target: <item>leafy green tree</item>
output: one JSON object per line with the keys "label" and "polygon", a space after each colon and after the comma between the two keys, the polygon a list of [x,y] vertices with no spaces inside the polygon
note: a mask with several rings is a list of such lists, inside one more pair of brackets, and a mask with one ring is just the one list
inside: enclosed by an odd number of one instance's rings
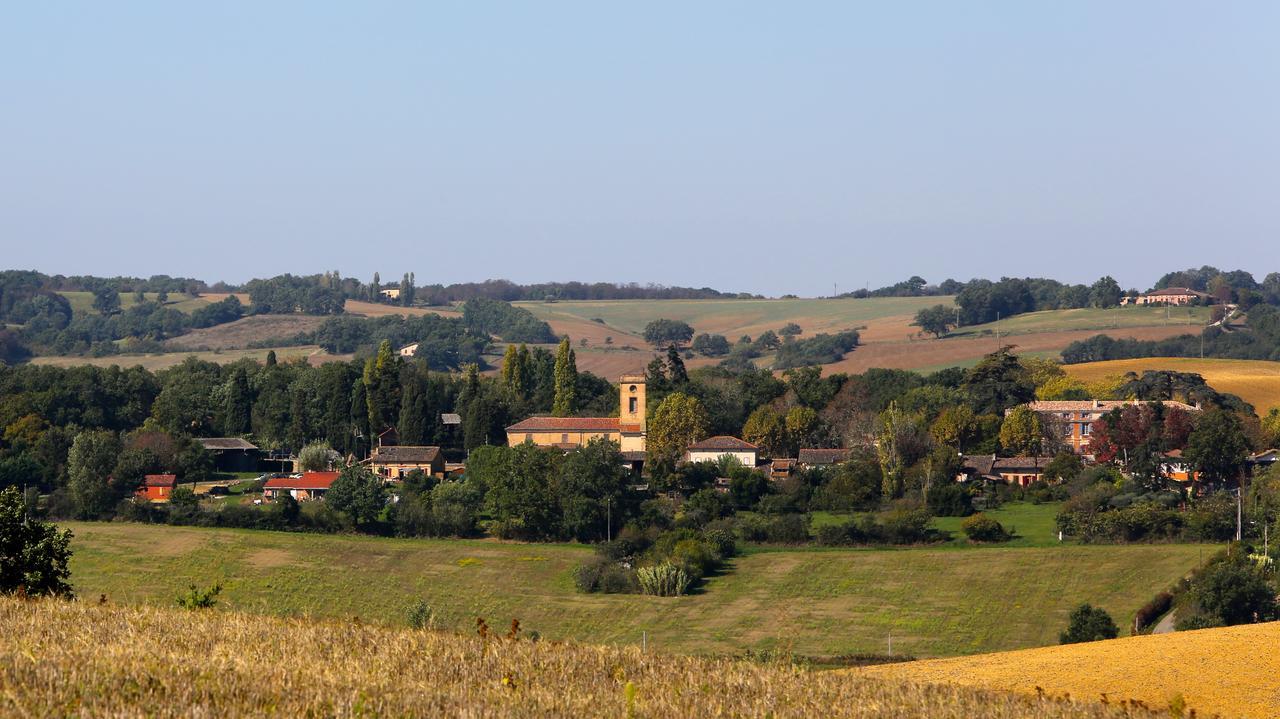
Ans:
{"label": "leafy green tree", "polygon": [[696,398],[680,392],[674,392],[661,401],[649,420],[646,444],[647,454],[652,461],[674,464],[684,453],[689,445],[706,437],[710,426],[710,418],[703,404]]}
{"label": "leafy green tree", "polygon": [[769,405],[762,405],[753,411],[742,428],[742,438],[760,447],[765,456],[772,457],[780,457],[787,456],[789,444],[784,417]]}
{"label": "leafy green tree", "polygon": [[974,410],[980,414],[1001,414],[1010,407],[1032,401],[1035,396],[1035,387],[1028,370],[1011,351],[1012,347],[1006,346],[984,357],[977,365],[966,372],[962,386],[969,396]]}
{"label": "leafy green tree", "polygon": [[1090,304],[1097,308],[1109,308],[1119,306],[1120,301],[1124,294],[1116,280],[1109,276],[1104,276],[1095,282],[1090,289]]}
{"label": "leafy green tree", "polygon": [[121,309],[121,303],[119,294],[113,287],[103,287],[94,291],[94,298],[92,303],[92,307],[103,315],[108,316],[118,314]]}
{"label": "leafy green tree", "polygon": [[401,391],[400,376],[402,361],[393,350],[389,341],[385,340],[380,344],[376,358],[369,359],[366,363],[362,379],[365,388],[370,430],[375,434],[379,433],[392,426],[399,416]]}
{"label": "leafy green tree", "polygon": [[383,481],[362,464],[343,468],[324,496],[324,501],[334,510],[346,513],[357,526],[368,524],[378,518],[385,504],[385,491]]}
{"label": "leafy green tree", "polygon": [[565,455],[557,450],[549,450],[526,443],[513,447],[480,447],[469,456],[468,475],[486,488],[486,504],[499,532],[502,537],[535,540],[559,537],[561,529],[559,519],[560,502],[551,485],[559,472],[559,466]]}
{"label": "leafy green tree", "polygon": [[793,338],[802,334],[803,330],[800,325],[794,322],[789,322],[777,331],[779,335],[785,338]]}
{"label": "leafy green tree", "polygon": [[624,516],[622,499],[630,474],[623,462],[617,444],[608,440],[594,439],[581,449],[569,453],[560,466],[555,491],[558,497],[563,534],[579,541],[600,541],[608,539],[622,523]]}
{"label": "leafy green tree", "polygon": [[1044,430],[1039,413],[1024,405],[1020,405],[1011,409],[1006,415],[1001,425],[999,437],[1001,446],[1007,451],[1015,455],[1039,456],[1043,442]]}
{"label": "leafy green tree", "polygon": [[120,498],[110,480],[121,450],[119,438],[112,432],[104,430],[84,431],[75,437],[68,454],[69,489],[77,516],[83,518],[94,518],[108,514]]}
{"label": "leafy green tree", "polygon": [[298,452],[297,461],[298,470],[304,472],[318,472],[331,470],[334,462],[336,453],[327,442],[321,441],[308,444]]}
{"label": "leafy green tree", "polygon": [[655,347],[671,344],[679,346],[690,341],[694,334],[693,328],[683,321],[666,319],[655,319],[647,324],[643,332],[644,340]]}
{"label": "leafy green tree", "polygon": [[955,324],[956,313],[945,305],[939,304],[931,307],[919,309],[911,325],[920,327],[922,331],[935,335],[936,338],[940,338],[949,332]]}
{"label": "leafy green tree", "polygon": [[1070,616],[1068,628],[1060,634],[1060,644],[1080,643],[1108,639],[1115,639],[1118,635],[1118,628],[1108,613],[1102,608],[1096,608],[1086,603],[1073,610]]}
{"label": "leafy green tree", "polygon": [[1276,592],[1255,568],[1239,561],[1225,561],[1216,564],[1202,574],[1191,589],[1191,599],[1198,611],[1209,618],[1213,623],[1227,626],[1246,623],[1270,621],[1278,618]]}
{"label": "leafy green tree", "polygon": [[[723,335],[702,333],[696,336],[691,345],[691,349],[700,354],[710,357],[714,357],[726,355],[730,352],[731,347],[728,341]],[[607,340],[606,343],[612,343]]]}
{"label": "leafy green tree", "polygon": [[570,344],[569,338],[565,336],[560,343],[556,356],[554,372],[554,384],[555,390],[552,408],[552,415],[561,417],[572,416],[577,410],[577,398],[576,391],[578,379],[575,354]]}
{"label": "leafy green tree", "polygon": [[48,596],[73,597],[73,589],[68,581],[70,574],[67,564],[71,555],[70,542],[72,535],[70,530],[59,530],[54,524],[28,518],[22,495],[16,488],[10,487],[0,491],[0,593],[12,594],[20,590],[29,596]]}
{"label": "leafy green tree", "polygon": [[674,343],[668,346],[667,359],[667,373],[673,387],[679,388],[685,386],[689,381],[689,377],[679,351]]}
{"label": "leafy green tree", "polygon": [[878,460],[875,456],[865,452],[858,452],[826,473],[830,476],[815,490],[811,508],[838,511],[864,511],[874,509],[880,504],[883,481],[882,471]]}
{"label": "leafy green tree", "polygon": [[876,448],[882,471],[882,494],[888,498],[900,497],[904,489],[905,471],[927,452],[929,439],[928,434],[924,432],[918,416],[903,411],[892,401],[889,407],[880,414]]}
{"label": "leafy green tree", "polygon": [[1248,458],[1248,446],[1240,420],[1234,414],[1212,407],[1204,412],[1189,435],[1184,455],[1195,471],[1200,472],[1208,481],[1227,482],[1239,480]]}
{"label": "leafy green tree", "polygon": [[944,408],[938,415],[930,427],[930,434],[936,443],[955,448],[959,451],[963,451],[965,442],[972,437],[977,425],[973,410],[966,405],[961,404]]}
{"label": "leafy green tree", "polygon": [[786,436],[789,450],[797,450],[802,447],[812,447],[821,444],[821,440],[824,433],[823,423],[816,411],[810,407],[802,406],[796,406],[789,410],[784,420]]}

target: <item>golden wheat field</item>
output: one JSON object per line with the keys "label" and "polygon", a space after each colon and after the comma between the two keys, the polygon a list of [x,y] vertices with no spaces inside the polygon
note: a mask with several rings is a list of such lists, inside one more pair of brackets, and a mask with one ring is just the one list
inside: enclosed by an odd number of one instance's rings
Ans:
{"label": "golden wheat field", "polygon": [[1265,415],[1270,409],[1280,407],[1280,362],[1257,360],[1200,359],[1195,358],[1143,358],[1127,360],[1117,360],[1063,366],[1069,375],[1087,382],[1096,381],[1112,375],[1122,375],[1128,372],[1140,373],[1146,370],[1168,370],[1200,374],[1216,391],[1234,394],[1252,404],[1259,415]]}
{"label": "golden wheat field", "polygon": [[1052,695],[1067,694],[1077,699],[1137,700],[1154,707],[1169,707],[1172,698],[1179,696],[1202,717],[1208,714],[1256,719],[1274,719],[1280,715],[1280,621],[1271,623],[1123,638],[1105,641],[888,665],[850,671],[856,676],[945,684],[1037,694],[1037,687]]}
{"label": "golden wheat field", "polygon": [[1041,698],[962,687],[909,684],[900,680],[811,671],[785,664],[676,657],[629,648],[597,647],[506,638],[507,627],[495,627],[486,637],[348,623],[259,617],[220,611],[119,607],[88,602],[32,601],[0,598],[0,716],[221,717],[252,716],[381,717],[441,716],[460,717],[726,717],[1007,718],[1058,719],[1168,716],[1140,708],[1086,701]]}

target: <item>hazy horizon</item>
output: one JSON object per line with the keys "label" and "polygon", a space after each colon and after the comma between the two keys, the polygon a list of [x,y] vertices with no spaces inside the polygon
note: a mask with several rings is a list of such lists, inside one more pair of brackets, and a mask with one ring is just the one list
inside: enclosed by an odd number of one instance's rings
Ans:
{"label": "hazy horizon", "polygon": [[387,281],[413,270],[420,285],[484,280],[637,282],[807,297],[887,285],[917,274],[929,280],[1038,276],[1085,284],[1109,273],[1125,288],[1147,289],[1163,272],[1208,264],[1263,275],[1280,269],[1280,204],[1273,199],[1280,175],[1280,100],[1274,87],[1280,6],[1270,3],[892,4],[665,3],[630,9],[572,2],[508,7],[225,2],[214,6],[73,3],[12,6],[0,28],[0,234],[4,266],[62,274],[192,276],[211,282],[334,270],[368,281],[376,270]]}

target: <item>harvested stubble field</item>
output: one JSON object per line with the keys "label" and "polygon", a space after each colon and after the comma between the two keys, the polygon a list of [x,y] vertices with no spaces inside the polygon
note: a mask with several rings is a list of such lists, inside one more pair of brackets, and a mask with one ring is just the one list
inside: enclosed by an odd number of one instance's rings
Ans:
{"label": "harvested stubble field", "polygon": [[399,539],[111,523],[67,523],[73,531],[72,581],[79,594],[130,604],[166,605],[190,585],[223,584],[226,607],[265,614],[308,614],[402,625],[409,608],[421,598],[433,607],[440,626],[465,630],[479,615],[503,624],[515,618],[546,637],[606,644],[639,644],[644,632],[650,648],[688,654],[732,654],[780,647],[808,657],[882,651],[891,632],[895,651],[930,657],[1052,644],[1074,606],[1086,601],[1105,607],[1122,625],[1154,593],[1170,585],[1212,552],[1197,545],[1088,546],[882,550],[777,548],[735,558],[729,572],[711,578],[703,591],[679,598],[577,593],[572,572],[592,551],[589,546],[468,540]]}
{"label": "harvested stubble field", "polygon": [[1131,372],[1141,373],[1146,370],[1169,370],[1200,374],[1216,390],[1237,395],[1253,405],[1258,414],[1265,415],[1270,409],[1280,407],[1280,363],[1260,360],[1205,359],[1191,358],[1141,358],[1068,365],[1063,368],[1072,376],[1088,382]]}
{"label": "harvested stubble field", "polygon": [[1275,648],[1280,647],[1280,623],[1271,623],[1123,638],[1114,640],[947,659],[923,661],[853,670],[856,676],[965,686],[1037,694],[1037,687],[1052,695],[1068,695],[1079,699],[1138,700],[1155,707],[1168,707],[1171,699],[1178,695],[1201,716],[1211,713],[1227,716],[1273,719],[1280,717],[1280,669]]}
{"label": "harvested stubble field", "polygon": [[630,648],[610,648],[505,638],[507,627],[498,627],[488,636],[378,627],[352,622],[271,618],[224,612],[129,608],[85,602],[31,601],[0,598],[0,714],[19,716],[138,716],[161,717],[288,716],[621,717],[758,716],[903,718],[907,717],[1033,719],[1156,717],[1154,712],[1084,701],[1052,700],[961,687],[908,684],[899,680],[806,671],[792,666],[672,656]]}

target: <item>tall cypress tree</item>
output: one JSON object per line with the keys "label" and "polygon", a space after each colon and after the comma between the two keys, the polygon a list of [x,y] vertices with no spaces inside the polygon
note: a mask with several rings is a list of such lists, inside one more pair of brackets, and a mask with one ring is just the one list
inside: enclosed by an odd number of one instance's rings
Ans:
{"label": "tall cypress tree", "polygon": [[577,401],[576,388],[577,380],[576,359],[567,336],[562,339],[557,352],[554,370],[554,398],[552,408],[552,415],[561,417],[570,416],[577,410]]}
{"label": "tall cypress tree", "polygon": [[401,364],[399,356],[394,353],[388,340],[383,340],[380,345],[377,357],[367,361],[362,379],[365,386],[369,417],[369,426],[372,433],[377,434],[392,426],[397,419],[400,411],[400,374]]}
{"label": "tall cypress tree", "polygon": [[671,383],[678,388],[686,384],[689,378],[684,363],[676,346],[673,342],[669,347],[667,355],[667,368]]}
{"label": "tall cypress tree", "polygon": [[244,367],[237,367],[233,372],[228,385],[224,410],[223,433],[228,436],[235,436],[243,434],[249,431],[251,424],[252,401],[247,373]]}

